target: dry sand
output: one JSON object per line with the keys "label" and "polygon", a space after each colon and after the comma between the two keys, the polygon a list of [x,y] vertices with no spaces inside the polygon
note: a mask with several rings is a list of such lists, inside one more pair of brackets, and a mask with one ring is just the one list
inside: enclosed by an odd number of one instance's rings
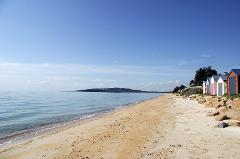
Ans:
{"label": "dry sand", "polygon": [[224,129],[214,127],[214,119],[205,115],[209,109],[199,104],[195,101],[186,100],[169,94],[161,97],[143,102],[139,104],[122,109],[84,122],[71,128],[67,128],[58,132],[46,134],[17,144],[4,147],[0,149],[0,159],[46,159],[50,158],[61,159],[66,158],[73,159],[77,158],[84,159],[90,158],[103,159],[120,159],[143,158],[177,158],[181,159],[190,158],[225,158],[229,159],[234,158],[240,158],[240,128],[229,127]]}

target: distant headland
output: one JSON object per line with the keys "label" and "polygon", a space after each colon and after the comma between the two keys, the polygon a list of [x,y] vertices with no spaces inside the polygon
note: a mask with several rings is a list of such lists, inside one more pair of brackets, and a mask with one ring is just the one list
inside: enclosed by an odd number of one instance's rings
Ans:
{"label": "distant headland", "polygon": [[95,88],[89,89],[77,90],[73,92],[100,92],[115,93],[168,93],[168,92],[152,91],[135,90],[134,89],[126,88],[120,88],[114,87],[116,88]]}

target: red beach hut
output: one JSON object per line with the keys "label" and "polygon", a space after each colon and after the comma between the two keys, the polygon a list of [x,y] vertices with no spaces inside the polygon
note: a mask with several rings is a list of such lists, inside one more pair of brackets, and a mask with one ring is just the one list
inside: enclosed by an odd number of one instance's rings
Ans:
{"label": "red beach hut", "polygon": [[239,95],[240,91],[240,69],[232,69],[228,76],[227,80],[228,86],[228,95]]}

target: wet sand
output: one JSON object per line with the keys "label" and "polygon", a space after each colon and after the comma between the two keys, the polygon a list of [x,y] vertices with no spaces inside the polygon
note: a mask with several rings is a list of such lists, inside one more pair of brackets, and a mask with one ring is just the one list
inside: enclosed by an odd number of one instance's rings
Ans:
{"label": "wet sand", "polygon": [[195,101],[191,101],[169,94],[164,96],[150,100],[88,120],[72,127],[40,136],[12,145],[0,148],[0,159],[28,159],[32,158],[36,159],[40,158],[53,159],[76,158],[85,159],[89,158],[104,159],[117,158],[115,159],[138,158],[229,158],[238,158],[240,155],[240,128],[229,127],[224,129],[214,128],[215,119],[205,116],[209,110]]}

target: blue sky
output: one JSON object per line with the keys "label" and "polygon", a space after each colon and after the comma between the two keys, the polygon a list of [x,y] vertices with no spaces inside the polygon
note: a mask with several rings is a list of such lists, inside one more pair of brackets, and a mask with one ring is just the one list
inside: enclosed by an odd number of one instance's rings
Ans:
{"label": "blue sky", "polygon": [[36,89],[63,90],[82,89],[92,87],[128,87],[149,90],[168,90],[181,83],[186,84],[193,78],[195,70],[200,67],[211,65],[220,72],[228,71],[232,68],[240,68],[240,2],[235,0],[161,0],[47,0],[0,0],[0,89],[5,90],[32,90]]}

